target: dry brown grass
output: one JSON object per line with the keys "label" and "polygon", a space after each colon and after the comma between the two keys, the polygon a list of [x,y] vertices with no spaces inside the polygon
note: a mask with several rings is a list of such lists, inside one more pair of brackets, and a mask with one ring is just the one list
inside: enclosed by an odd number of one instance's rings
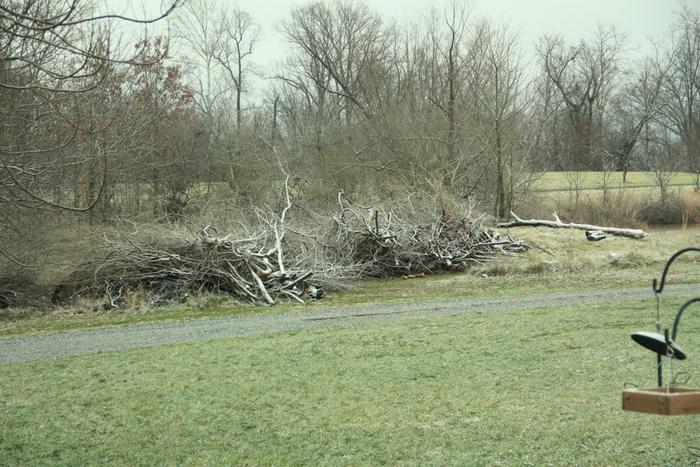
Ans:
{"label": "dry brown grass", "polygon": [[672,189],[662,200],[657,190],[642,189],[634,190],[610,190],[605,197],[601,191],[587,191],[578,193],[567,192],[531,193],[527,201],[517,208],[516,213],[520,218],[533,218],[550,219],[554,211],[565,221],[598,225],[631,228],[643,228],[650,225],[700,225],[700,192],[689,189]]}
{"label": "dry brown grass", "polygon": [[600,194],[586,196],[577,200],[571,199],[558,203],[556,209],[562,219],[569,222],[585,223],[604,226],[612,226],[630,228],[639,228],[645,225],[639,218],[639,213],[644,201],[636,196],[619,190],[604,197]]}
{"label": "dry brown grass", "polygon": [[646,223],[652,225],[694,225],[700,223],[700,192],[692,191],[672,191],[663,198],[656,197],[641,206],[637,215],[637,218]]}
{"label": "dry brown grass", "polygon": [[[637,240],[621,237],[609,237],[599,242],[586,241],[584,231],[569,229],[555,229],[522,227],[509,230],[511,234],[526,241],[532,247],[523,259],[513,258],[505,268],[512,273],[521,272],[527,268],[531,270],[554,271],[561,273],[589,273],[609,269],[641,269],[657,266],[662,266],[673,253],[682,248],[691,246],[700,247],[700,229],[691,227],[684,229],[648,229],[645,239]],[[689,256],[683,261],[700,262],[700,256],[694,257]]]}

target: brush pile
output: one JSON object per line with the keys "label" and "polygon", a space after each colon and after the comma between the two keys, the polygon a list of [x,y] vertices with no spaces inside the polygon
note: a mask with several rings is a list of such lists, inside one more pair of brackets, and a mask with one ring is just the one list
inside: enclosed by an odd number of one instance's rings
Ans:
{"label": "brush pile", "polygon": [[181,302],[188,296],[200,294],[205,291],[230,294],[234,297],[254,303],[275,304],[277,299],[285,297],[303,303],[302,297],[322,298],[324,291],[308,281],[312,274],[310,270],[289,269],[285,264],[284,246],[286,231],[286,217],[291,205],[287,179],[285,186],[285,205],[279,217],[271,212],[258,211],[258,221],[265,228],[260,232],[242,239],[233,240],[228,236],[219,238],[209,235],[209,225],[200,231],[198,240],[189,239],[176,243],[172,240],[141,244],[133,242],[108,242],[106,256],[86,263],[77,268],[55,289],[52,301],[56,304],[65,303],[78,296],[96,298],[107,297],[107,308],[117,307],[130,292],[141,291],[155,304]]}
{"label": "brush pile", "polygon": [[526,251],[524,242],[502,239],[483,225],[487,218],[467,208],[452,214],[421,213],[409,206],[394,206],[388,211],[355,205],[341,192],[338,196],[339,211],[330,216],[332,220],[328,229],[328,217],[315,217],[317,228],[313,233],[301,227],[288,228],[286,218],[292,204],[285,189],[285,205],[279,217],[271,211],[258,211],[256,233],[250,235],[247,227],[238,233],[239,238],[212,236],[207,226],[194,237],[143,242],[133,241],[107,242],[104,256],[80,265],[54,290],[53,303],[63,304],[75,297],[106,298],[106,309],[119,306],[128,294],[138,291],[147,295],[151,303],[173,303],[204,292],[224,293],[245,301],[273,305],[281,299],[300,301],[323,298],[325,288],[338,288],[355,279],[370,277],[410,277],[465,269],[471,264],[483,264],[501,255],[515,255]]}
{"label": "brush pile", "polygon": [[[443,211],[439,217],[431,219],[406,210],[398,214],[355,205],[341,192],[338,197],[340,212],[332,218],[335,222],[334,243],[347,262],[354,262],[361,276],[385,278],[402,276],[406,277],[448,271],[462,271],[472,264],[482,264],[495,259],[498,254],[513,255],[524,252],[527,247],[524,242],[500,238],[499,234],[484,227],[486,217],[471,210],[452,214]],[[418,217],[428,218],[427,222],[416,222]]]}
{"label": "brush pile", "polygon": [[253,238],[237,241],[209,236],[205,227],[198,241],[193,241],[166,245],[153,243],[141,245],[112,243],[109,253],[105,257],[83,264],[71,273],[61,285],[56,288],[53,298],[54,303],[64,303],[74,296],[105,297],[109,300],[108,307],[117,307],[128,293],[139,290],[145,293],[153,303],[171,303],[183,301],[188,295],[195,295],[206,291],[229,294],[235,297],[255,303],[263,302],[272,305],[280,297],[286,297],[303,303],[302,296],[320,294],[319,290],[308,282],[312,272],[289,270],[284,265],[282,252],[274,246],[269,248],[260,248],[261,238]]}
{"label": "brush pile", "polygon": [[282,251],[275,246],[265,248],[260,246],[262,238],[252,238],[238,241],[210,236],[205,227],[197,241],[193,241],[167,245],[147,244],[142,245],[113,243],[105,257],[86,263],[75,269],[55,291],[53,298],[54,303],[65,303],[75,296],[99,298],[106,297],[108,301],[107,307],[117,307],[130,292],[141,291],[147,295],[152,303],[170,303],[183,301],[187,296],[199,294],[206,291],[229,294],[237,298],[255,303],[263,302],[272,305],[280,296],[303,302],[302,296],[309,295],[313,298],[323,292],[309,282],[311,271],[288,270],[284,264]]}

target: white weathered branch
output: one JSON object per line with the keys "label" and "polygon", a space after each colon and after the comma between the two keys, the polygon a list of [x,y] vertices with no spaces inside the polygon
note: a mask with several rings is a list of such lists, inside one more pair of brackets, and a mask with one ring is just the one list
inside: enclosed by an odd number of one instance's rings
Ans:
{"label": "white weathered branch", "polygon": [[515,221],[503,223],[498,223],[497,228],[527,227],[569,228],[589,231],[593,230],[608,233],[612,235],[621,236],[637,239],[641,239],[645,236],[645,232],[640,229],[630,229],[622,228],[597,226],[588,224],[566,223],[562,222],[556,212],[553,215],[555,220],[551,221],[534,219],[525,220],[521,219],[512,212],[510,212]]}

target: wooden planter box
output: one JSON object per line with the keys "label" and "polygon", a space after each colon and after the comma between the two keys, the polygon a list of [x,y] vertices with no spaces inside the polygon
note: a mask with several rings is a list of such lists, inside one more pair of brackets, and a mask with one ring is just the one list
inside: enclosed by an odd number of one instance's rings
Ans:
{"label": "wooden planter box", "polygon": [[672,388],[668,394],[666,388],[657,388],[649,389],[624,391],[622,394],[622,410],[664,415],[675,415],[700,414],[700,389],[682,388]]}

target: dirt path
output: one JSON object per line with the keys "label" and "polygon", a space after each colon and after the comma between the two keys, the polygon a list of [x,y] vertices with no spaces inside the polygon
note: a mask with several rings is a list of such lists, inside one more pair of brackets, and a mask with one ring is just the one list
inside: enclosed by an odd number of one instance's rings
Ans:
{"label": "dirt path", "polygon": [[[366,322],[454,315],[473,312],[510,311],[538,308],[551,308],[568,305],[577,305],[601,301],[613,303],[649,298],[652,303],[653,294],[649,288],[635,288],[609,289],[581,292],[567,292],[522,296],[509,296],[473,299],[468,298],[442,299],[361,306],[326,308],[320,306],[312,311],[296,311],[280,313],[266,313],[176,322],[116,326],[84,331],[71,331],[41,335],[0,339],[0,364],[84,355],[96,353],[158,346],[177,343],[203,341],[233,337],[275,333],[298,329],[338,326],[350,326]],[[663,295],[668,296],[700,295],[700,284],[676,285]]]}

